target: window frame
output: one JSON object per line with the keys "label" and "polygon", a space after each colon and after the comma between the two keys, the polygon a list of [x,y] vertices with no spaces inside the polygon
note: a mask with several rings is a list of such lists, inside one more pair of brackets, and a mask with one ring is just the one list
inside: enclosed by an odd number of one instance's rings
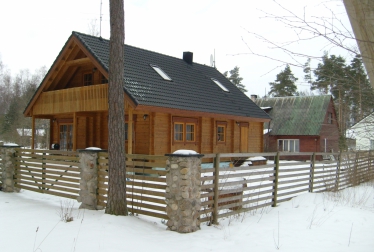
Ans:
{"label": "window frame", "polygon": [[150,65],[155,72],[161,77],[165,80],[170,81],[172,81],[172,79],[162,68],[157,65],[153,64],[150,64]]}
{"label": "window frame", "polygon": [[327,121],[328,124],[332,124],[333,122],[333,114],[330,112],[328,112],[328,116]]}
{"label": "window frame", "polygon": [[[173,143],[175,143],[192,144],[197,142],[197,131],[198,119],[194,118],[180,117],[173,117],[172,119],[173,133],[172,131],[173,139]],[[176,126],[179,126],[178,131],[176,130]],[[182,137],[177,137],[177,136],[181,136]]]}
{"label": "window frame", "polygon": [[[226,143],[227,129],[227,125],[228,123],[224,121],[216,121],[216,143],[219,144],[224,144]],[[222,128],[223,130],[224,131],[220,133],[219,130],[219,128]],[[223,135],[223,140],[220,140],[222,135]]]}
{"label": "window frame", "polygon": [[[74,126],[72,122],[62,122],[58,124],[58,132],[59,140],[58,142],[60,146],[59,150],[66,151],[72,151],[73,149],[74,136],[73,135],[74,130]],[[66,127],[66,131],[61,131],[62,126],[63,127]],[[64,137],[60,137],[62,136],[62,133],[64,133]],[[63,141],[64,143],[61,142]]]}
{"label": "window frame", "polygon": [[[278,139],[277,142],[277,150],[282,152],[286,152],[295,153],[300,152],[300,139]],[[287,143],[287,148],[285,148],[285,143]],[[282,148],[280,151],[280,146],[282,146]],[[282,141],[282,145],[281,143]],[[291,144],[292,143],[294,144]]]}
{"label": "window frame", "polygon": [[[92,72],[84,72],[82,76],[83,87],[84,86],[89,86],[93,85],[94,77]],[[88,80],[86,80],[86,76],[91,76],[91,78],[88,82]]]}

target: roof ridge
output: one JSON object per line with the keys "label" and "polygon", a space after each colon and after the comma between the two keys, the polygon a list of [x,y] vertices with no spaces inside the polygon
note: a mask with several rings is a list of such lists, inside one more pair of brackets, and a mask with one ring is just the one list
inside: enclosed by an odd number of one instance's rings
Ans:
{"label": "roof ridge", "polygon": [[[161,55],[169,57],[180,60],[183,60],[183,58],[169,55],[155,51],[131,45],[124,43],[125,47],[127,46],[130,47],[147,52],[155,53]],[[109,42],[111,40],[101,37],[101,36],[99,37],[88,34],[83,33],[75,31],[73,31],[72,34],[80,36],[88,36],[92,38],[98,38],[102,40],[104,40]],[[211,67],[205,64],[199,63],[197,62],[193,62],[193,64],[197,64],[198,65],[215,69],[214,67]]]}

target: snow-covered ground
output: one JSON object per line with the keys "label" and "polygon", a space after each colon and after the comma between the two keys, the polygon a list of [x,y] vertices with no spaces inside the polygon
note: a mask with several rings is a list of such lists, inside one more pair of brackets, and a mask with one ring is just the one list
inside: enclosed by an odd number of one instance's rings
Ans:
{"label": "snow-covered ground", "polygon": [[[348,188],[336,193],[306,193],[281,204],[275,208],[270,207],[252,212],[220,220],[220,224],[216,226],[207,226],[205,222],[201,224],[201,230],[188,234],[180,234],[166,230],[166,226],[160,220],[144,216],[130,216],[126,217],[106,215],[103,211],[79,210],[79,204],[74,201],[49,195],[41,194],[23,190],[19,193],[8,193],[0,192],[0,213],[2,233],[0,237],[0,251],[26,251],[65,251],[170,251],[272,251],[319,252],[323,251],[334,252],[350,251],[365,252],[374,252],[374,183],[368,183],[354,188]],[[61,205],[74,204],[72,214],[74,221],[66,223],[60,220]]]}

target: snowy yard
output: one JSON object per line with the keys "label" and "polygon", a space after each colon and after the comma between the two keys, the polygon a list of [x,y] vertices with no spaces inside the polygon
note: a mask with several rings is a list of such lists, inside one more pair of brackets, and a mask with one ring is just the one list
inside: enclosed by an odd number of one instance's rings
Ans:
{"label": "snowy yard", "polygon": [[[143,216],[133,216],[125,217],[105,215],[103,211],[78,210],[79,203],[74,201],[50,195],[41,194],[23,190],[19,193],[6,193],[0,192],[0,213],[3,232],[1,239],[1,251],[8,251],[115,251],[262,251],[314,251],[345,251],[372,252],[374,247],[374,240],[371,236],[374,232],[374,183],[367,183],[354,188],[348,188],[337,193],[328,192],[324,193],[306,193],[298,196],[289,201],[281,203],[278,207],[274,208],[269,207],[237,216],[233,216],[220,220],[220,224],[216,226],[201,225],[201,230],[191,234],[180,234],[166,230],[166,226],[159,219]],[[74,221],[66,223],[60,220],[61,204],[66,204],[67,200],[74,203],[72,214]]]}

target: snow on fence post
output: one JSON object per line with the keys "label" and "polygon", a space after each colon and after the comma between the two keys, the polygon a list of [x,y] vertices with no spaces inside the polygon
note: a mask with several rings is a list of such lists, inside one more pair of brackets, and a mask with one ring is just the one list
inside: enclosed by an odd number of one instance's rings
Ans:
{"label": "snow on fence post", "polygon": [[86,148],[88,149],[79,150],[79,159],[80,181],[80,186],[79,197],[77,198],[78,202],[82,202],[79,208],[82,209],[98,210],[100,208],[97,204],[98,175],[98,166],[97,168],[98,160],[98,153],[102,151],[101,149],[97,148]]}
{"label": "snow on fence post", "polygon": [[279,169],[280,152],[278,150],[276,157],[275,155],[274,164],[274,172],[273,177],[274,175],[273,186],[273,200],[272,207],[276,207],[277,203],[278,187]]}
{"label": "snow on fence post", "polygon": [[201,188],[201,158],[204,156],[192,151],[189,152],[180,150],[171,154],[165,154],[169,157],[166,163],[166,172],[167,170],[166,179],[166,210],[168,218],[167,225],[169,230],[181,233],[188,233],[197,231],[200,227],[199,217],[200,217],[199,211],[201,206],[200,196]]}
{"label": "snow on fence post", "polygon": [[7,192],[14,192],[15,190],[14,184],[15,184],[14,180],[15,170],[15,156],[16,148],[21,147],[15,144],[10,144],[8,145],[4,145],[0,147],[1,156],[2,160],[2,191]]}

